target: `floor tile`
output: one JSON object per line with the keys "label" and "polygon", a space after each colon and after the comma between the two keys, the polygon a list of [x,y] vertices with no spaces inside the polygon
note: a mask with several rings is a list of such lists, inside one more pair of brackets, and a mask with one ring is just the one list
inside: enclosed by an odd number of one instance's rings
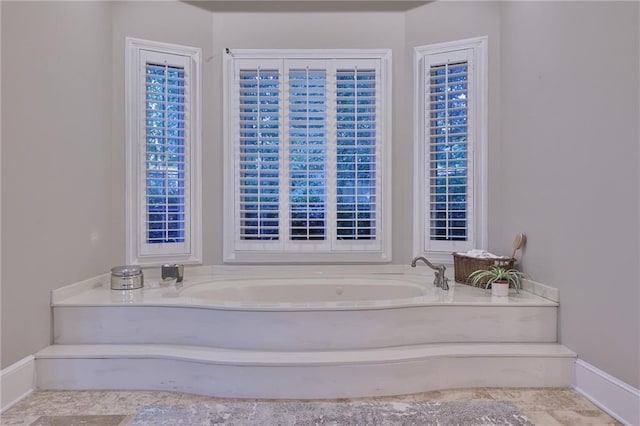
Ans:
{"label": "floor tile", "polygon": [[556,388],[542,389],[520,388],[501,388],[492,390],[492,396],[497,400],[501,400],[514,402],[524,410],[554,410],[597,409],[594,405],[572,389],[562,389]]}
{"label": "floor tile", "polygon": [[476,400],[499,400],[499,398],[495,398],[490,388],[474,388],[472,389],[453,389],[442,391],[435,391],[422,394],[418,394],[414,397],[424,400],[436,401],[453,401]]}
{"label": "floor tile", "polygon": [[[53,416],[83,416],[94,415],[121,417],[111,417],[114,423],[120,418],[120,426],[125,426],[141,407],[151,404],[213,404],[232,400],[183,393],[140,391],[37,391],[15,405],[0,416],[0,424],[8,426],[27,426],[44,416],[41,422],[48,421],[51,426],[55,425]],[[445,402],[450,401],[484,401],[491,400],[511,402],[517,406],[529,420],[538,425],[548,426],[599,425],[620,425],[617,422],[573,389],[565,388],[476,388],[472,389],[455,389],[429,392],[395,397],[373,398],[366,398],[354,400],[336,399],[325,401],[349,403],[353,401],[374,403],[381,402],[393,402],[397,403],[419,401]]]}
{"label": "floor tile", "polygon": [[548,413],[561,424],[567,426],[591,426],[596,425],[600,426],[609,425],[622,425],[604,412],[597,410],[552,410]]}
{"label": "floor tile", "polygon": [[75,415],[73,416],[41,416],[29,426],[119,426],[127,416],[121,415]]}
{"label": "floor tile", "polygon": [[28,416],[65,415],[71,415],[89,413],[93,408],[96,402],[105,397],[109,393],[106,391],[37,391],[15,405],[8,411],[13,412],[21,412]]}
{"label": "floor tile", "polygon": [[532,422],[536,425],[553,426],[561,426],[563,425],[546,411],[528,411],[522,410],[523,414]]}
{"label": "floor tile", "polygon": [[5,426],[28,426],[32,424],[35,420],[42,416],[36,415],[29,415],[21,413],[15,414],[10,414],[8,415],[3,413],[0,417],[0,425]]}

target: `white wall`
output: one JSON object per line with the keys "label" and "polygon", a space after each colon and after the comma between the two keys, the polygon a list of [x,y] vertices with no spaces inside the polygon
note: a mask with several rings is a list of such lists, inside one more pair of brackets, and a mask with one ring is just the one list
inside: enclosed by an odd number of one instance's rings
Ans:
{"label": "white wall", "polygon": [[[635,387],[640,388],[640,373],[639,220],[639,73],[639,3],[632,2],[503,2],[502,7],[501,69],[502,81],[502,235],[513,235],[520,230],[529,235],[523,266],[534,280],[560,288],[559,334],[561,342],[578,353],[580,358]],[[509,240],[502,240],[502,251],[508,249]]]}
{"label": "white wall", "polygon": [[[39,3],[2,2],[3,88],[3,103],[12,107],[3,110],[3,138],[5,142],[2,170],[3,265],[2,313],[3,367],[48,345],[50,340],[49,290],[99,274],[124,261],[124,38],[128,36],[201,47],[203,51],[203,154],[204,206],[205,264],[222,263],[222,84],[221,55],[224,47],[333,48],[394,48],[394,67],[402,67],[404,14],[400,12],[375,12],[363,14],[344,12],[293,12],[285,10],[264,14],[212,11],[181,2]],[[397,100],[404,88],[402,78],[394,80]],[[406,220],[396,233],[409,236],[410,230]],[[86,101],[87,93],[95,96],[91,104]],[[401,260],[411,256],[407,248]],[[273,29],[266,37],[264,27]],[[397,134],[407,131],[401,125]]]}
{"label": "white wall", "polygon": [[[214,78],[214,69],[220,65],[212,59],[218,52],[213,51],[212,19],[209,12],[187,4],[172,1],[153,2],[124,1],[113,3],[112,48],[111,56],[113,73],[112,87],[113,131],[111,180],[113,184],[111,198],[114,207],[112,214],[113,244],[115,248],[112,253],[111,265],[119,265],[125,263],[125,165],[124,66],[125,36],[202,48],[202,89],[203,93],[202,118],[203,181],[207,187],[216,187],[221,180],[216,178],[217,169],[222,165],[215,153],[216,146],[221,143],[216,132],[218,125],[212,109],[221,95],[218,84]],[[205,241],[217,240],[216,235],[221,235],[221,226],[214,228],[215,219],[222,215],[221,205],[211,196],[211,189],[205,189],[203,227]],[[204,247],[205,264],[220,263],[213,255],[209,245]]]}
{"label": "white wall", "polygon": [[[500,7],[498,2],[434,2],[415,9],[408,12],[406,18],[406,46],[405,77],[408,82],[413,82],[413,51],[415,47],[488,35],[488,67],[489,71],[488,92],[488,185],[488,229],[489,249],[494,250],[496,244],[502,237],[500,233],[501,221],[501,208],[497,207],[501,199],[501,173],[499,167],[501,163],[500,124],[500,100],[501,80],[500,57]],[[412,118],[412,101],[413,91],[409,90],[409,98],[402,107],[406,108],[406,115]],[[406,158],[412,159],[413,155],[412,151]]]}
{"label": "white wall", "polygon": [[[637,3],[607,2],[435,2],[408,12],[406,28],[407,61],[414,46],[484,35],[489,35],[489,249],[499,253],[510,253],[512,240],[516,233],[525,232],[529,238],[522,262],[525,271],[535,280],[559,288],[561,293],[559,333],[561,342],[577,352],[580,358],[635,387],[640,387],[639,215],[639,75],[639,12]],[[406,68],[406,79],[412,78],[411,69]]]}
{"label": "white wall", "polygon": [[[404,105],[408,104],[406,94],[407,85],[403,77],[404,68],[404,12],[367,12],[363,13],[337,12],[293,12],[286,11],[263,13],[237,12],[213,12],[214,76],[218,91],[214,94],[216,101],[212,118],[215,124],[214,149],[210,158],[215,175],[212,181],[216,183],[205,190],[205,197],[216,200],[213,213],[217,238],[205,239],[205,253],[209,253],[208,260],[218,264],[222,262],[222,144],[222,99],[220,89],[222,85],[222,53],[225,48],[284,48],[288,49],[303,48],[313,49],[332,48],[389,48],[393,50],[393,136],[392,177],[394,187],[411,188],[410,168],[406,166],[412,162],[409,150],[412,143],[407,133],[411,118]],[[410,210],[403,207],[411,204],[411,191],[393,191],[393,260],[397,263],[408,263],[411,257],[410,248]]]}
{"label": "white wall", "polygon": [[2,10],[2,254],[2,364],[3,368],[49,344],[51,329],[49,290],[102,273],[108,268],[111,243],[110,205],[111,77],[110,36],[110,4],[97,2],[39,3],[2,1]]}
{"label": "white wall", "polygon": [[[404,57],[404,12],[391,11],[363,13],[337,12],[301,12],[280,3],[278,11],[266,13],[225,11],[213,4],[194,5],[172,2],[115,2],[113,8],[113,88],[112,203],[120,208],[114,209],[112,222],[114,247],[111,263],[118,264],[124,261],[124,207],[122,203],[124,196],[124,59],[124,38],[128,36],[200,47],[203,49],[203,200],[204,264],[222,264],[223,197],[222,55],[225,48],[392,48],[394,56],[394,100],[401,100],[406,89],[402,77]],[[398,146],[394,146],[394,178],[406,185],[411,185],[411,176],[405,165],[411,162],[411,157],[397,156],[395,150],[410,147],[412,142],[407,137],[401,137],[410,125],[410,116],[406,117],[406,109],[400,107],[393,117],[406,123],[395,127],[394,140],[398,140]],[[410,257],[410,216],[405,208],[397,208],[394,214],[407,215],[407,220],[394,221],[394,258],[404,264]],[[411,202],[408,191],[398,191],[394,196],[394,205],[403,206]]]}

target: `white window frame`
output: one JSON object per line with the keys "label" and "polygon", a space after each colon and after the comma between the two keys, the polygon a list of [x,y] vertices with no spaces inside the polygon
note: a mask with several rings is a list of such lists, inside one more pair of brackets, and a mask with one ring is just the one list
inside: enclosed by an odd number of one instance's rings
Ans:
{"label": "white window frame", "polygon": [[[226,49],[223,53],[224,69],[223,73],[224,99],[224,156],[225,160],[224,179],[224,263],[368,263],[391,262],[391,49],[352,50],[348,49],[329,50],[255,49]],[[328,250],[314,251],[319,245],[311,241],[303,243],[294,250],[284,247],[275,249],[268,241],[257,241],[251,246],[239,242],[237,224],[235,189],[237,174],[236,144],[238,140],[237,115],[235,111],[238,86],[235,80],[237,59],[261,61],[324,60],[328,61],[348,59],[359,60],[379,60],[380,66],[379,92],[376,107],[378,111],[377,134],[381,141],[378,152],[380,177],[378,189],[381,217],[376,218],[376,241],[355,240],[351,245],[340,240]],[[328,216],[329,222],[335,218]]]}
{"label": "white window frame", "polygon": [[[487,144],[488,78],[487,51],[488,37],[479,37],[418,47],[414,47],[414,214],[414,253],[426,256],[435,263],[452,264],[451,252],[462,252],[475,248],[486,249],[488,240],[487,201]],[[469,122],[468,153],[469,174],[467,178],[469,183],[467,203],[472,217],[468,225],[468,239],[463,242],[431,242],[430,237],[429,210],[428,206],[430,189],[428,176],[429,136],[425,130],[428,113],[426,106],[425,92],[427,83],[425,77],[427,73],[426,62],[431,55],[453,54],[463,50],[467,50],[469,77]]]}
{"label": "white window frame", "polygon": [[[192,47],[127,37],[125,41],[125,106],[126,162],[126,263],[150,266],[171,262],[189,264],[202,263],[201,206],[201,48]],[[150,244],[146,243],[146,219],[145,196],[146,183],[145,163],[146,159],[145,104],[145,86],[144,82],[145,66],[143,56],[152,55],[160,59],[165,58],[169,63],[177,54],[187,66],[186,86],[188,94],[186,114],[185,161],[186,165],[185,190],[186,207],[185,211],[186,233],[184,243],[170,243]]]}

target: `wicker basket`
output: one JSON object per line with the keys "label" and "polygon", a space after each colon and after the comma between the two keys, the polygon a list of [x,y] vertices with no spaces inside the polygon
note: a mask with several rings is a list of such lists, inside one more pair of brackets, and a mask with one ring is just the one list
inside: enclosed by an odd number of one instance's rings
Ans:
{"label": "wicker basket", "polygon": [[[515,258],[479,258],[462,255],[454,252],[453,254],[454,260],[454,277],[456,282],[472,285],[469,279],[469,275],[478,270],[487,270],[492,266],[496,266],[508,268],[512,268],[516,260]],[[477,286],[484,286],[488,278],[478,282]]]}

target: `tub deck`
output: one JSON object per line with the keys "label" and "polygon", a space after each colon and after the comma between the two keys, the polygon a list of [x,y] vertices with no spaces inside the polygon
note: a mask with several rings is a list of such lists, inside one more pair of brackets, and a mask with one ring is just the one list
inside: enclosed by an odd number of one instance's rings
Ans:
{"label": "tub deck", "polygon": [[[344,300],[326,301],[301,301],[290,303],[265,301],[258,303],[233,300],[215,300],[194,296],[192,290],[207,283],[214,285],[232,283],[240,285],[247,279],[256,280],[254,275],[239,276],[207,275],[188,277],[178,286],[158,287],[159,276],[145,276],[145,287],[139,290],[123,291],[110,290],[108,275],[52,292],[52,307],[91,306],[163,306],[213,308],[233,310],[254,310],[261,311],[382,309],[394,307],[430,306],[511,306],[515,307],[540,306],[558,307],[557,297],[551,292],[535,291],[544,295],[533,294],[531,282],[525,284],[528,291],[517,292],[511,288],[509,297],[492,297],[489,291],[450,280],[450,289],[445,291],[432,285],[433,275],[399,273],[359,274],[319,274],[311,277],[320,277],[324,280],[339,279],[349,280],[356,277],[360,280],[370,279],[373,285],[390,281],[404,281],[422,289],[424,293],[416,297],[370,300],[350,300],[346,294]],[[280,282],[295,285],[295,278],[282,274]],[[336,284],[335,288],[344,288],[343,284]],[[279,279],[270,277],[270,281]]]}

